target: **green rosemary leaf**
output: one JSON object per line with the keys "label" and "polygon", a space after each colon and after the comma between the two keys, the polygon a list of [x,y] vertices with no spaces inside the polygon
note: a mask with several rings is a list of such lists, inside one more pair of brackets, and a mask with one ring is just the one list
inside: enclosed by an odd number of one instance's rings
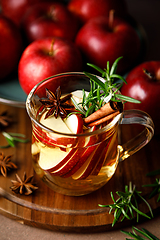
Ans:
{"label": "green rosemary leaf", "polygon": [[17,142],[26,143],[30,141],[27,139],[25,139],[25,135],[24,134],[16,133],[12,133],[2,132],[3,135],[8,143],[8,145],[2,146],[0,146],[0,148],[2,148],[15,147],[15,142]]}
{"label": "green rosemary leaf", "polygon": [[117,69],[118,63],[122,58],[123,57],[120,57],[116,59],[112,66],[110,71],[110,75],[114,74],[115,73]]}
{"label": "green rosemary leaf", "polygon": [[[139,236],[136,234],[129,232],[121,230],[121,232],[125,234],[130,237],[132,237],[136,240],[146,240],[144,238]],[[132,240],[127,238],[125,239],[128,240],[126,239],[130,240]]]}
{"label": "green rosemary leaf", "polygon": [[71,97],[71,99],[76,109],[76,110],[80,110],[78,111],[83,114],[84,116],[85,114],[85,113],[84,109],[80,107],[74,99],[74,98]]}
{"label": "green rosemary leaf", "polygon": [[140,195],[138,191],[136,191],[137,195],[140,197],[143,202],[145,202],[148,207],[149,210],[152,217],[154,217],[153,214],[152,210],[149,204],[146,200],[147,199],[145,199]]}
{"label": "green rosemary leaf", "polygon": [[129,219],[133,219],[134,217],[133,211],[135,213],[137,218],[137,223],[139,220],[139,215],[143,216],[150,219],[150,217],[138,209],[138,204],[137,197],[139,197],[148,207],[150,211],[152,218],[153,216],[153,214],[151,208],[149,204],[140,194],[142,192],[137,191],[134,185],[133,188],[131,183],[129,183],[129,189],[128,186],[125,186],[125,191],[124,193],[119,191],[116,192],[117,195],[120,196],[117,200],[114,199],[112,191],[111,193],[111,197],[113,201],[113,204],[107,205],[101,205],[99,204],[100,207],[109,207],[110,209],[109,213],[112,213],[110,212],[114,211],[114,219],[112,225],[113,226],[118,221],[122,214],[121,222],[122,221],[126,218]]}
{"label": "green rosemary leaf", "polygon": [[153,171],[152,171],[146,174],[148,175],[145,176],[152,176],[159,175],[160,173],[160,169],[158,169]]}
{"label": "green rosemary leaf", "polygon": [[106,92],[105,85],[105,84],[94,75],[86,72],[84,72],[86,76],[87,76],[92,80],[96,82],[103,90],[105,92]]}
{"label": "green rosemary leaf", "polygon": [[116,97],[124,101],[136,103],[140,103],[140,101],[136,99],[126,96],[120,94],[116,94]]}
{"label": "green rosemary leaf", "polygon": [[158,202],[160,198],[160,193],[159,195],[160,191],[160,179],[155,178],[157,179],[156,180],[154,184],[147,184],[142,186],[145,187],[153,187],[154,188],[152,192],[150,193],[149,198],[150,199],[156,195],[159,194],[157,201]]}
{"label": "green rosemary leaf", "polygon": [[105,72],[102,70],[102,69],[95,65],[90,63],[87,63],[87,65],[93,68],[102,74]]}
{"label": "green rosemary leaf", "polygon": [[121,76],[116,74],[114,74],[110,75],[111,78],[115,78],[119,79],[127,84],[126,80]]}
{"label": "green rosemary leaf", "polygon": [[85,115],[85,117],[86,117],[93,113],[95,108],[94,104],[93,106],[92,104],[88,109]]}
{"label": "green rosemary leaf", "polygon": [[[132,229],[132,231],[133,233],[122,230],[120,231],[123,233],[127,235],[127,236],[134,237],[134,239],[140,240],[144,240],[147,238],[148,240],[160,240],[159,238],[158,238],[150,232],[144,228],[142,228],[142,230],[139,229],[133,226]],[[137,233],[138,233],[142,235],[142,236],[136,235],[138,234]],[[143,236],[145,237],[147,237],[145,238],[141,237]],[[136,230],[137,232],[136,234]]]}

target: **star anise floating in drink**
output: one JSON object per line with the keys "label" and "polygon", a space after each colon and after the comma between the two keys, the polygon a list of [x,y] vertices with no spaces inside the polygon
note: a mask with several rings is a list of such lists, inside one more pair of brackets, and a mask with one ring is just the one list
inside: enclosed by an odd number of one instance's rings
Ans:
{"label": "star anise floating in drink", "polygon": [[27,177],[25,172],[24,171],[23,179],[22,179],[17,175],[19,174],[14,175],[16,176],[16,180],[11,180],[12,183],[11,190],[18,194],[19,192],[22,196],[22,194],[26,195],[30,195],[35,190],[39,188],[33,185],[33,178],[34,176]]}
{"label": "star anise floating in drink", "polygon": [[55,95],[53,92],[48,89],[46,89],[46,93],[47,99],[40,99],[40,101],[44,106],[45,108],[49,108],[49,111],[46,113],[45,118],[45,119],[52,115],[54,115],[56,119],[58,116],[59,115],[63,118],[67,117],[67,111],[75,108],[72,105],[66,102],[71,99],[71,94],[69,94],[63,97],[61,97],[61,92],[60,85],[56,90]]}
{"label": "star anise floating in drink", "polygon": [[2,151],[0,154],[0,170],[1,174],[5,177],[7,176],[7,171],[13,169],[17,169],[17,167],[12,161],[11,163],[11,158],[10,154],[9,156],[4,156],[4,154]]}

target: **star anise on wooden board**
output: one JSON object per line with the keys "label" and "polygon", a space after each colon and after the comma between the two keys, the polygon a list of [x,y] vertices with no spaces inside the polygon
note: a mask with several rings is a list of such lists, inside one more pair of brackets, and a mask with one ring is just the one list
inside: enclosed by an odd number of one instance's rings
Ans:
{"label": "star anise on wooden board", "polygon": [[7,127],[9,124],[10,122],[11,124],[12,120],[8,115],[7,111],[5,111],[1,113],[0,116],[0,128],[5,127]]}
{"label": "star anise on wooden board", "polygon": [[34,176],[27,177],[25,172],[24,171],[23,179],[22,179],[17,175],[19,174],[14,175],[16,176],[16,180],[11,180],[12,183],[11,190],[18,194],[19,192],[22,196],[22,194],[28,195],[32,194],[33,191],[39,188],[33,185],[33,178]]}
{"label": "star anise on wooden board", "polygon": [[17,167],[12,161],[11,163],[11,158],[10,154],[9,156],[4,156],[4,154],[2,151],[0,154],[0,170],[1,174],[5,177],[7,176],[7,171],[13,169],[17,169]]}
{"label": "star anise on wooden board", "polygon": [[54,115],[56,119],[59,115],[63,118],[67,117],[67,110],[75,109],[73,108],[75,107],[70,104],[66,102],[71,99],[71,94],[69,94],[61,98],[61,92],[60,85],[56,90],[55,95],[53,92],[48,89],[46,89],[46,93],[47,99],[40,99],[40,101],[44,106],[45,108],[49,108],[49,111],[46,113],[45,118],[45,119],[52,115]]}

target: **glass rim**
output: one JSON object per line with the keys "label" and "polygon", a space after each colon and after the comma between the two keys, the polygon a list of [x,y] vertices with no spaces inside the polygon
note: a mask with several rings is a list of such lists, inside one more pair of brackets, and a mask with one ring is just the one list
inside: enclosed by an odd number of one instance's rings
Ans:
{"label": "glass rim", "polygon": [[[110,123],[100,129],[98,129],[92,132],[82,133],[76,134],[72,133],[68,133],[58,132],[52,129],[47,127],[39,122],[33,114],[31,110],[31,101],[30,101],[38,87],[44,83],[45,82],[56,77],[66,76],[73,75],[77,75],[84,76],[89,79],[83,72],[65,72],[67,73],[62,73],[51,76],[41,81],[34,86],[29,93],[26,100],[26,109],[29,116],[32,122],[33,122],[41,128],[48,132],[49,132],[60,135],[61,136],[75,137],[79,137],[90,136],[102,133],[108,131],[115,126],[122,117],[123,112],[116,115]],[[103,79],[102,77],[98,76],[96,76],[102,79]]]}

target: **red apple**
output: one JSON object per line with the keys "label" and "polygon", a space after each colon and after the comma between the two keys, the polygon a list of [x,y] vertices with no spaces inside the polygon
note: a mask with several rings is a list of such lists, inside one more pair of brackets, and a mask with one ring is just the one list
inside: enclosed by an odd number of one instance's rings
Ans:
{"label": "red apple", "polygon": [[20,56],[22,52],[22,39],[19,30],[16,26],[11,20],[4,16],[5,15],[0,14],[0,79],[2,79],[4,78],[14,71],[17,67]]}
{"label": "red apple", "polygon": [[75,45],[72,42],[55,37],[53,38],[49,38],[37,40],[33,42],[29,45],[27,47],[24,51],[19,62],[18,71],[19,82],[23,90],[28,94],[30,91],[37,83],[46,78],[59,73],[70,72],[76,72],[82,70],[82,62],[81,55],[79,51]]}
{"label": "red apple", "polygon": [[57,3],[41,2],[43,3],[36,4],[29,9],[24,17],[22,26],[26,36],[29,42],[31,42],[35,40],[47,37],[54,37],[56,36],[71,40],[74,40],[79,28],[79,23],[77,19],[66,7],[66,6],[61,3]]}
{"label": "red apple", "polygon": [[9,18],[19,27],[21,23],[23,17],[25,13],[29,8],[31,6],[36,3],[43,1],[45,0],[1,0],[1,5],[3,14]]}
{"label": "red apple", "polygon": [[155,125],[155,134],[160,134],[160,104],[159,106],[160,100],[160,61],[147,61],[149,62],[144,62],[135,67],[134,69],[130,71],[126,78],[127,84],[124,84],[122,88],[121,89],[122,94],[132,97],[141,101],[141,103],[140,104],[128,103],[130,102],[125,103],[125,109],[139,109],[148,113],[151,117],[152,118]]}
{"label": "red apple", "polygon": [[111,66],[115,60],[119,57],[123,56],[122,60],[119,63],[117,71],[119,73],[123,73],[133,65],[137,59],[139,54],[140,48],[140,40],[134,28],[125,21],[115,17],[113,21],[109,21],[112,19],[105,17],[97,17],[99,18],[94,18],[88,21],[80,30],[77,35],[76,40],[77,45],[80,49],[87,61],[96,65],[103,69],[105,68],[108,60]]}
{"label": "red apple", "polygon": [[68,9],[72,12],[80,19],[82,23],[86,22],[92,18],[98,17],[101,16],[108,16],[110,10],[114,9],[115,13],[116,16],[120,16],[123,17],[126,15],[127,11],[127,9],[126,4],[124,0],[82,0],[70,0],[68,4]]}

